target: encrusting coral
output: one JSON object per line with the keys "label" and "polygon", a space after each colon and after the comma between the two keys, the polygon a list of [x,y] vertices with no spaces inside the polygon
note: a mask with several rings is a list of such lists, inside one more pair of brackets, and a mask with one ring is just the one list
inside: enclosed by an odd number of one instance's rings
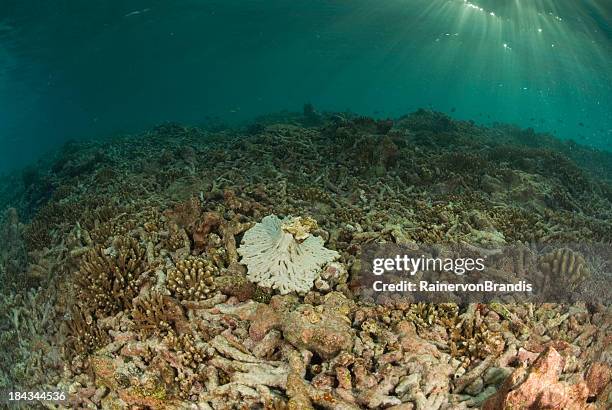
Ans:
{"label": "encrusting coral", "polygon": [[241,263],[247,265],[247,275],[250,280],[261,285],[277,289],[283,294],[294,291],[303,292],[310,290],[322,266],[338,258],[339,254],[335,251],[326,249],[322,238],[311,234],[311,230],[316,226],[316,222],[309,218],[287,218],[282,220],[274,215],[269,215],[245,233],[238,253],[242,256]]}

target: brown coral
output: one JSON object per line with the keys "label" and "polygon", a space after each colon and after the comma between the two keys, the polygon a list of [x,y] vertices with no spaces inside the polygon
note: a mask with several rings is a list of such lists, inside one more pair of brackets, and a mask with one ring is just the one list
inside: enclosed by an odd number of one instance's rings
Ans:
{"label": "brown coral", "polygon": [[193,370],[197,370],[208,359],[213,356],[214,351],[208,344],[192,333],[183,333],[179,335],[171,331],[164,337],[163,342],[177,352],[182,365],[192,369]]}
{"label": "brown coral", "polygon": [[77,306],[72,306],[70,310],[70,318],[65,323],[64,333],[66,334],[67,338],[65,353],[68,358],[72,358],[75,354],[79,355],[89,353],[107,344],[110,340],[109,336],[98,324],[90,313]]}
{"label": "brown coral", "polygon": [[182,308],[178,301],[169,296],[163,295],[157,292],[151,292],[145,296],[139,297],[134,300],[134,306],[132,312],[132,316],[136,325],[136,328],[147,333],[160,333],[167,332],[172,329],[174,324],[184,319],[184,313]]}
{"label": "brown coral", "polygon": [[192,227],[196,222],[200,216],[201,210],[201,201],[196,197],[191,197],[188,201],[178,204],[172,209],[165,212],[166,217],[167,217],[174,221],[181,227],[186,229]]}
{"label": "brown coral", "polygon": [[168,278],[167,287],[174,296],[181,300],[192,300],[194,301],[206,299],[212,296],[216,290],[215,279],[219,272],[217,267],[209,259],[198,257],[189,257],[185,260],[179,261],[168,273]]}
{"label": "brown coral", "polygon": [[98,312],[102,315],[109,315],[125,309],[131,309],[133,300],[138,294],[147,276],[146,250],[138,244],[136,240],[130,237],[118,237],[113,248],[105,249],[99,247],[93,248],[85,254],[80,264],[76,285],[81,303],[89,305],[93,311]]}
{"label": "brown coral", "polygon": [[36,219],[26,226],[24,233],[24,238],[26,242],[29,251],[42,249],[51,245],[52,241],[52,237],[50,233],[50,226],[46,223]]}
{"label": "brown coral", "polygon": [[218,230],[225,222],[222,216],[216,212],[205,212],[193,225],[191,231],[195,249],[199,251],[204,250],[208,244],[208,235]]}
{"label": "brown coral", "polygon": [[538,265],[541,271],[547,276],[550,281],[555,281],[559,280],[571,287],[574,288],[585,279],[590,276],[590,271],[583,256],[579,253],[567,248],[561,248],[550,252],[540,257]]}

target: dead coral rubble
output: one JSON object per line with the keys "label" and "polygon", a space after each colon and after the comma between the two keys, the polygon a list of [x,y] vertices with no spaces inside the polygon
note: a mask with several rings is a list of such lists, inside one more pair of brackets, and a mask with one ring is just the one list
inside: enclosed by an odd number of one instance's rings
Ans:
{"label": "dead coral rubble", "polygon": [[553,408],[564,408],[579,409],[596,408],[595,406],[586,404],[589,394],[589,389],[584,381],[574,384],[560,382],[558,379],[563,369],[563,358],[552,346],[539,355],[532,365],[527,369],[518,367],[502,385],[499,392],[485,402],[483,406],[483,410],[488,410],[512,408],[540,408],[544,409]]}
{"label": "dead coral rubble", "polygon": [[[67,145],[40,174],[24,173],[29,189],[7,194],[7,198],[19,198],[3,219],[0,276],[17,285],[0,293],[0,349],[7,360],[0,363],[0,388],[64,390],[69,393],[68,408],[335,409],[450,409],[523,407],[610,408],[610,343],[612,320],[610,307],[586,300],[566,305],[550,303],[433,304],[413,303],[397,295],[386,295],[374,303],[355,297],[362,247],[370,243],[417,244],[462,243],[480,252],[496,245],[522,243],[514,260],[519,267],[537,263],[552,278],[579,286],[587,276],[610,274],[609,260],[593,258],[568,244],[610,241],[612,237],[611,156],[511,126],[483,127],[423,109],[396,120],[377,120],[344,114],[326,114],[306,105],[304,113],[263,117],[247,130],[191,128],[168,123],[142,134]],[[19,221],[16,215],[28,215],[38,209],[32,220]]]}

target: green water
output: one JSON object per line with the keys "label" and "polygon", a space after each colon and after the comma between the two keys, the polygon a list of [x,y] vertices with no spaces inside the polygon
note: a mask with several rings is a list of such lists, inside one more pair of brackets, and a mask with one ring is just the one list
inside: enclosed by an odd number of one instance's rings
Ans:
{"label": "green water", "polygon": [[307,0],[61,1],[2,0],[0,10],[0,172],[31,162],[44,152],[71,138],[89,138],[122,132],[135,132],[168,120],[198,125],[213,118],[234,126],[256,116],[285,109],[299,111],[306,101],[321,110],[349,111],[379,117],[396,117],[423,107],[446,112],[455,118],[470,119],[480,123],[509,122],[609,150],[612,136],[612,66],[611,1],[605,0],[466,1],[462,0]]}

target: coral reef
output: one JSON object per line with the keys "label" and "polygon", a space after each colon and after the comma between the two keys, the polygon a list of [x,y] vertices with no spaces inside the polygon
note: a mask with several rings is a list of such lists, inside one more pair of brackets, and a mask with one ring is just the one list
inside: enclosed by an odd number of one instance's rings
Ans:
{"label": "coral reef", "polygon": [[2,282],[0,288],[9,287],[11,283],[22,289],[28,287],[29,283],[15,283],[22,279],[28,279],[22,274],[26,271],[28,260],[26,245],[23,236],[23,228],[19,221],[19,217],[16,208],[9,208],[6,212],[3,224],[0,227],[0,236],[3,246],[0,250],[0,279]]}
{"label": "coral reef", "polygon": [[140,135],[115,136],[111,139],[68,143],[53,158],[45,158],[34,168],[0,178],[1,229],[0,264],[0,389],[59,390],[69,393],[67,403],[37,403],[48,408],[353,409],[452,409],[525,407],[610,408],[612,311],[594,299],[568,303],[501,301],[490,303],[418,303],[397,293],[373,300],[357,297],[364,248],[369,244],[420,245],[461,244],[476,252],[492,255],[501,245],[517,245],[512,265],[521,272],[534,265],[550,280],[576,290],[591,277],[610,277],[610,260],[587,252],[589,244],[609,245],[612,237],[612,155],[504,124],[486,128],[425,109],[394,120],[359,117],[349,113],[323,113],[307,103],[302,113],[280,113],[262,117],[244,129],[230,129],[213,122],[206,130],[168,122]]}

